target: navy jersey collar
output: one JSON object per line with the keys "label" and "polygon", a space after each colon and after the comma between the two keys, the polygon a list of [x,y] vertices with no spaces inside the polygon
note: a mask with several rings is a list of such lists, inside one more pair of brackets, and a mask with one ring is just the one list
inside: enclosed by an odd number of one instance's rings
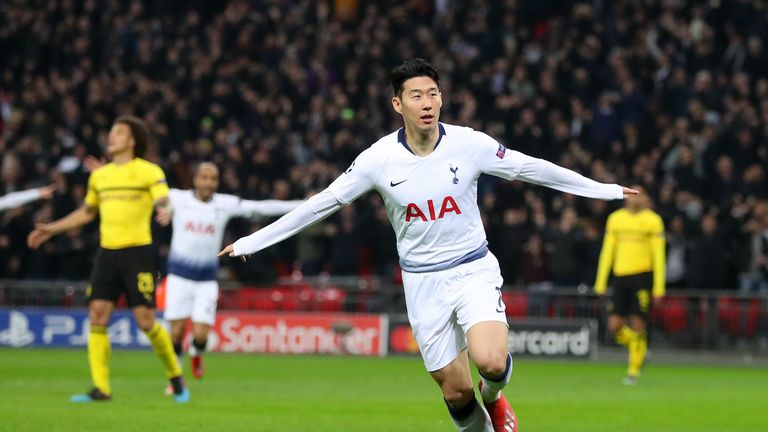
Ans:
{"label": "navy jersey collar", "polygon": [[[415,155],[407,143],[404,126],[398,130],[398,142],[402,144],[408,151]],[[434,151],[440,143],[442,139],[446,134],[445,128],[442,123],[438,123],[439,137],[437,141],[433,150]]]}

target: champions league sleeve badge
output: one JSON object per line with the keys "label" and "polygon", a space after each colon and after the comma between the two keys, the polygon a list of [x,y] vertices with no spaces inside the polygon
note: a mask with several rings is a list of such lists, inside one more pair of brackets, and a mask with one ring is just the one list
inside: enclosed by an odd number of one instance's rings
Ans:
{"label": "champions league sleeve badge", "polygon": [[504,156],[506,151],[506,147],[502,144],[499,144],[499,147],[496,153],[496,156],[501,159],[503,159]]}

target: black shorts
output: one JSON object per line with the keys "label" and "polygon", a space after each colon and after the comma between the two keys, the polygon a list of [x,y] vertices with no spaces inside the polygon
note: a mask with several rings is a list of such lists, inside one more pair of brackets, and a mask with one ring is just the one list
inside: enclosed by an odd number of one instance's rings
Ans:
{"label": "black shorts", "polygon": [[653,282],[653,276],[651,272],[647,272],[633,275],[621,276],[614,276],[613,281],[613,293],[608,303],[608,313],[626,317],[633,315],[647,317],[650,310],[650,295]]}
{"label": "black shorts", "polygon": [[127,305],[132,308],[140,305],[155,308],[155,290],[158,268],[155,250],[152,245],[147,245],[113,250],[101,248],[97,255],[89,287],[86,292],[88,301],[96,299],[105,300],[116,302],[121,293],[125,293]]}

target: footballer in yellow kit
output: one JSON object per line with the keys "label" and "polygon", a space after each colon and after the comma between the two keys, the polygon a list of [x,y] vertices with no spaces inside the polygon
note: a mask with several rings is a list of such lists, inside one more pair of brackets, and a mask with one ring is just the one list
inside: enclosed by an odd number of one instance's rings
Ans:
{"label": "footballer in yellow kit", "polygon": [[643,186],[636,185],[631,188],[641,191],[639,195],[627,197],[625,207],[612,213],[608,218],[604,240],[599,260],[597,276],[594,288],[597,295],[602,295],[606,292],[609,275],[612,271],[613,277],[612,282],[613,292],[608,304],[608,327],[618,343],[627,347],[629,352],[628,369],[625,384],[636,384],[644,361],[647,349],[647,321],[652,301],[665,295],[665,250],[664,225],[661,217],[650,208],[650,200]]}
{"label": "footballer in yellow kit", "polygon": [[125,295],[128,306],[132,309],[137,325],[148,337],[156,353],[163,363],[174,391],[175,401],[183,403],[191,398],[182,380],[181,373],[169,335],[155,319],[155,282],[158,269],[151,233],[151,218],[155,207],[168,206],[168,187],[161,167],[141,158],[146,151],[150,137],[148,129],[141,119],[131,116],[123,116],[116,119],[109,133],[107,152],[112,162],[92,172],[84,205],[63,218],[50,223],[38,225],[28,236],[28,245],[34,250],[54,235],[85,225],[100,216],[100,249],[96,258],[90,284],[87,291],[90,326],[88,341],[88,357],[93,385],[89,392],[72,396],[71,402],[111,401],[112,391],[109,376],[109,360],[111,353],[108,330],[109,321],[116,302],[121,295]]}

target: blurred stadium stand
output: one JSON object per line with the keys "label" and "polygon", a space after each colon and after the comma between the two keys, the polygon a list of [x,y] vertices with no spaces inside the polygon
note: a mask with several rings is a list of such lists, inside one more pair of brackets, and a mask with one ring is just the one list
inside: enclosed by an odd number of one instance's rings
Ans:
{"label": "blurred stadium stand", "polygon": [[[189,188],[191,165],[205,159],[222,167],[221,191],[253,199],[300,199],[330,183],[366,145],[401,125],[390,106],[386,72],[407,57],[424,56],[442,71],[443,120],[485,130],[512,148],[553,161],[605,182],[639,180],[648,187],[668,230],[668,297],[654,315],[655,325],[676,344],[718,346],[718,337],[743,340],[766,334],[766,294],[768,286],[768,5],[758,0],[724,2],[499,0],[495,1],[244,1],[6,0],[0,6],[0,194],[51,183],[59,188],[54,200],[0,213],[0,274],[5,281],[1,292],[3,304],[78,305],[83,284],[58,281],[87,279],[98,242],[96,225],[56,238],[34,253],[25,248],[25,237],[34,224],[63,216],[82,202],[87,175],[82,162],[87,154],[101,155],[110,121],[119,114],[134,113],[147,119],[157,139],[151,158],[163,166],[173,187]],[[221,276],[244,289],[224,292],[222,306],[266,309],[383,310],[400,308],[394,238],[379,196],[369,195],[322,224],[253,257],[247,264],[226,261]],[[592,285],[605,219],[616,204],[579,199],[516,182],[506,183],[484,176],[479,185],[480,201],[491,247],[499,258],[507,284],[523,288],[506,293],[511,316],[599,316],[599,301],[574,287]],[[228,240],[252,231],[269,221],[231,223]],[[310,284],[301,277],[351,277],[351,284]],[[170,230],[155,228],[161,257],[165,256]],[[297,276],[304,286],[287,289],[276,281]],[[362,281],[387,280],[367,291],[358,289]]]}

